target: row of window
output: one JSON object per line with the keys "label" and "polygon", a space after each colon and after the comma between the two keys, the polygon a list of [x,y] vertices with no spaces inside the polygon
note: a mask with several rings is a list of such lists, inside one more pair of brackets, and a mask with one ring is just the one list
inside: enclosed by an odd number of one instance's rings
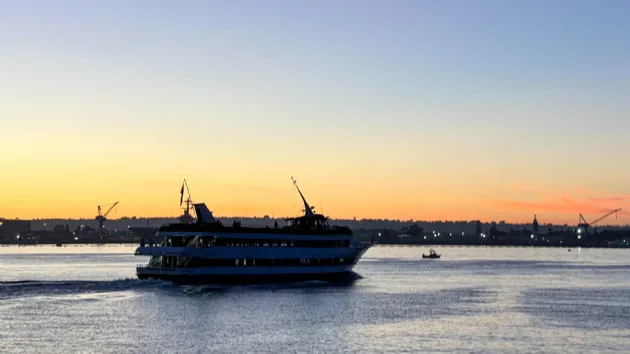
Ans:
{"label": "row of window", "polygon": [[312,248],[332,248],[349,247],[351,240],[271,240],[249,239],[236,239],[209,237],[174,237],[172,238],[166,238],[163,245],[169,247],[198,247],[202,248],[219,246],[230,247],[289,247]]}
{"label": "row of window", "polygon": [[291,247],[314,248],[330,248],[349,247],[350,241],[348,240],[267,240],[245,239],[224,239],[218,238],[210,246],[244,247]]}
{"label": "row of window", "polygon": [[354,258],[322,258],[300,259],[210,259],[194,257],[190,258],[167,256],[161,257],[161,266],[168,267],[188,268],[209,267],[232,267],[236,266],[243,267],[256,267],[287,266],[330,266],[356,263]]}

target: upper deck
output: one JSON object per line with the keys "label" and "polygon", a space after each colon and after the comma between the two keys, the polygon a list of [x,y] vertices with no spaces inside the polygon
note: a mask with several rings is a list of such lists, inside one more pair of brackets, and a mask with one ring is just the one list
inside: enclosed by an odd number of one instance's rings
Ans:
{"label": "upper deck", "polygon": [[230,226],[223,225],[220,221],[209,223],[181,224],[171,224],[163,225],[159,230],[160,233],[208,233],[225,234],[229,233],[234,234],[258,234],[281,235],[287,235],[291,234],[320,236],[331,235],[352,235],[352,230],[346,227],[325,227],[322,225],[313,224],[307,221],[301,222],[296,222],[284,227],[251,227],[241,226],[238,224]]}
{"label": "upper deck", "polygon": [[[309,205],[303,195],[298,186],[296,181],[292,177],[292,180],[303,201],[305,214],[303,216],[286,219],[287,226],[279,227],[276,222],[274,227],[246,227],[240,225],[240,222],[236,222],[231,226],[223,225],[220,220],[216,219],[213,214],[204,203],[192,203],[190,200],[190,194],[187,202],[187,211],[191,203],[194,208],[196,216],[196,222],[192,223],[192,218],[186,222],[164,225],[158,229],[158,234],[170,236],[192,236],[195,234],[206,236],[212,234],[220,237],[226,234],[239,235],[259,235],[255,238],[266,238],[266,236],[281,235],[335,236],[352,236],[352,231],[349,227],[330,226],[327,219],[324,215],[314,213],[314,208]],[[185,181],[181,191],[180,205],[182,203]]]}

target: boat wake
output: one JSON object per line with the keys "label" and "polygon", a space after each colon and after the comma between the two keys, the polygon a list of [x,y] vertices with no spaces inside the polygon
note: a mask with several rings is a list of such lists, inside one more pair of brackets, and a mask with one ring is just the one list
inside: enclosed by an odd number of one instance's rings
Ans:
{"label": "boat wake", "polygon": [[45,281],[29,280],[0,282],[0,300],[14,299],[19,298],[41,296],[51,297],[65,295],[133,291],[137,292],[161,290],[168,291],[175,291],[188,296],[197,296],[209,293],[218,293],[259,290],[276,291],[295,289],[304,289],[316,291],[334,291],[335,288],[352,286],[355,281],[362,278],[359,274],[352,272],[344,279],[336,282],[318,281],[312,281],[235,286],[229,285],[175,285],[168,281],[152,280],[140,280],[131,278],[107,281],[72,281],[68,280],[56,281]]}
{"label": "boat wake", "polygon": [[0,282],[0,300],[24,297],[67,295],[89,293],[118,292],[121,291],[153,289],[157,287],[170,286],[170,283],[159,281],[131,279],[121,279],[109,281],[43,281],[29,280]]}

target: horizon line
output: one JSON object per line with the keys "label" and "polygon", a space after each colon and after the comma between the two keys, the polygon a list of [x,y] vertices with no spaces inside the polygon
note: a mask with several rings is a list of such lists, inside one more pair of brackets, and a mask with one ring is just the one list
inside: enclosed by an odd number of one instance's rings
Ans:
{"label": "horizon line", "polygon": [[[435,219],[431,220],[409,219],[394,219],[382,218],[378,219],[374,218],[342,218],[326,217],[331,220],[346,221],[384,221],[404,223],[472,223],[479,222],[483,224],[490,224],[495,223],[498,225],[502,224],[523,225],[533,224],[533,220],[529,222],[501,220],[484,221],[480,219],[465,219],[457,220],[453,219],[439,220]],[[73,218],[53,217],[41,218],[23,219],[17,218],[11,219],[0,217],[0,220],[9,221],[29,221],[54,220],[83,221],[96,221],[96,218]],[[268,215],[258,216],[229,216],[215,217],[219,220],[223,218],[232,219],[265,219],[266,216],[270,220],[283,220],[295,218],[296,217],[272,217]],[[178,219],[180,216],[144,216],[140,217],[132,216],[121,216],[123,217],[112,219],[106,219],[106,221],[121,221],[125,219],[137,220],[142,219]],[[603,224],[592,227],[608,227],[612,226],[621,227],[630,227],[630,223],[624,224]],[[567,223],[559,224],[551,223],[538,223],[542,226],[573,226],[573,223]]]}

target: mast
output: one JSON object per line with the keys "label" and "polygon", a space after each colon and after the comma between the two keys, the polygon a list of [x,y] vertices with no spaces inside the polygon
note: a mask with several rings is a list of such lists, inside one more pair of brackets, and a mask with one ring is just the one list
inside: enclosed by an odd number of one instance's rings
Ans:
{"label": "mast", "polygon": [[191,198],[189,188],[186,180],[184,177],[184,184],[186,188],[188,194],[188,198],[187,202],[191,202]]}
{"label": "mast", "polygon": [[184,190],[186,190],[188,194],[188,196],[186,200],[185,199],[186,207],[184,210],[184,214],[179,218],[181,222],[186,223],[190,223],[194,220],[190,213],[192,202],[188,185],[186,179],[184,179],[180,192],[181,196],[180,197],[180,208],[183,202]]}
{"label": "mast", "polygon": [[308,203],[298,187],[297,182],[292,176],[291,179],[293,182],[304,203],[304,207],[305,217],[312,217],[314,216],[312,208]]}

